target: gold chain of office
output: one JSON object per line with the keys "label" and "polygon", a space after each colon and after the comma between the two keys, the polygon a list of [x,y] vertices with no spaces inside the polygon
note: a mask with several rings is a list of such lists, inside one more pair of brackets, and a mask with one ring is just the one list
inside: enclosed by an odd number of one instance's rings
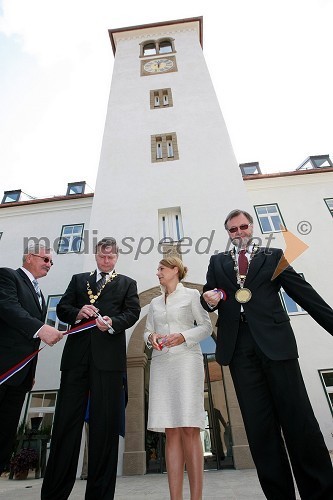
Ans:
{"label": "gold chain of office", "polygon": [[[87,291],[90,303],[93,304],[94,304],[99,297],[102,291],[107,284],[111,281],[117,277],[117,274],[114,270],[111,274],[110,272],[105,282],[100,289],[95,295],[91,289],[89,281],[87,281]],[[92,272],[91,275],[93,274]]]}

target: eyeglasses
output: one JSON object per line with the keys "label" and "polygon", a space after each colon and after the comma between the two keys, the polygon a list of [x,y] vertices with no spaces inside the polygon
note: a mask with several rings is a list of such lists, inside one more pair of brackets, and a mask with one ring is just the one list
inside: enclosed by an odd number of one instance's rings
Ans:
{"label": "eyeglasses", "polygon": [[40,258],[42,258],[45,263],[49,263],[50,261],[51,266],[53,266],[53,262],[52,259],[51,259],[48,257],[43,257],[37,254],[32,254],[30,255],[36,256]]}
{"label": "eyeglasses", "polygon": [[248,229],[250,225],[251,226],[252,226],[251,222],[250,224],[243,224],[238,227],[235,226],[230,228],[227,228],[227,231],[231,233],[236,233],[238,229],[242,230],[243,231]]}

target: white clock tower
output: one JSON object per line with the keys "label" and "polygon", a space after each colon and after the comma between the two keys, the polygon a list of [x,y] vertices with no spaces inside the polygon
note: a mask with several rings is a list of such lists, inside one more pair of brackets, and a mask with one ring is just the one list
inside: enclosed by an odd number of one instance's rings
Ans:
{"label": "white clock tower", "polygon": [[198,287],[204,283],[210,255],[226,248],[227,239],[223,226],[225,215],[235,207],[251,211],[251,206],[234,153],[204,57],[202,49],[202,17],[109,30],[115,60],[96,187],[90,222],[90,230],[98,231],[98,237],[113,236],[118,240],[121,254],[116,270],[137,280],[143,308],[140,323],[133,331],[128,332],[129,404],[127,411],[127,429],[124,468],[125,473],[145,472],[144,426],[137,413],[141,411],[144,419],[143,384],[142,377],[145,358],[142,333],[150,297],[157,284],[155,273],[162,252],[169,249],[178,251],[189,269],[188,282]]}

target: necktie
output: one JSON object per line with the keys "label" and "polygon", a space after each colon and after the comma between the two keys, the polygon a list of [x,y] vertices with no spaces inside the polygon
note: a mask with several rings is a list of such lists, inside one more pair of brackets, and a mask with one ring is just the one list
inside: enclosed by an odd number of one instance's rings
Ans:
{"label": "necktie", "polygon": [[101,272],[100,274],[102,277],[97,281],[96,285],[97,293],[99,293],[103,287],[106,281],[106,276],[109,274],[105,272]]}
{"label": "necktie", "polygon": [[35,278],[32,282],[33,285],[39,300],[40,304],[42,303],[41,292],[38,281]]}
{"label": "necktie", "polygon": [[239,274],[244,276],[247,274],[248,268],[248,260],[245,254],[246,252],[246,250],[242,249],[244,250],[240,250],[238,258],[238,262]]}

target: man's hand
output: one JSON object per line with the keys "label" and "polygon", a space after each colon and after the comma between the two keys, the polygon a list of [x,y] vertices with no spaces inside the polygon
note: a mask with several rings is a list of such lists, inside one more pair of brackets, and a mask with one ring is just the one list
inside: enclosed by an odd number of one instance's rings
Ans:
{"label": "man's hand", "polygon": [[222,298],[223,298],[224,301],[225,299],[222,295],[222,291],[220,290],[214,289],[216,290],[210,290],[203,293],[203,298],[207,304],[211,307],[216,307]]}
{"label": "man's hand", "polygon": [[80,310],[76,318],[76,322],[77,321],[84,319],[88,319],[94,317],[96,317],[96,313],[98,312],[98,308],[97,308],[93,305],[89,305],[84,305]]}
{"label": "man's hand", "polygon": [[106,316],[102,316],[104,323],[98,316],[96,319],[96,326],[102,331],[108,331],[112,325],[112,321],[110,317]]}
{"label": "man's hand", "polygon": [[39,331],[38,333],[38,337],[45,343],[50,346],[52,346],[58,342],[63,338],[63,334],[55,328],[51,326],[45,324]]}

